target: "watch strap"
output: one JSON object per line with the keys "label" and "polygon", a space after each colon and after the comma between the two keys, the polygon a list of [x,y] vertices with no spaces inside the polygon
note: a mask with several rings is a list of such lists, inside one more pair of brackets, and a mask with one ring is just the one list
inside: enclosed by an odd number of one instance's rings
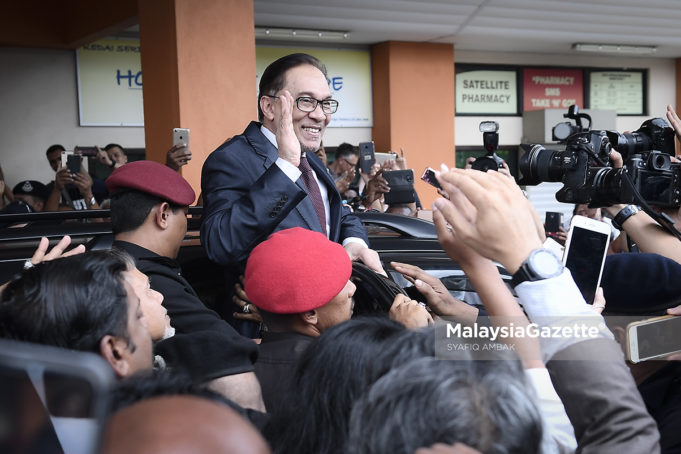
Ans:
{"label": "watch strap", "polygon": [[628,205],[619,211],[619,212],[612,220],[612,224],[615,228],[619,230],[623,230],[622,224],[628,219],[640,211],[639,207],[635,205]]}
{"label": "watch strap", "polygon": [[[554,253],[549,250],[542,248],[533,250],[525,261],[520,266],[516,272],[512,276],[510,284],[513,289],[520,284],[527,281],[536,281],[558,276],[563,270],[563,266],[558,258]],[[544,274],[542,270],[533,270],[532,261],[535,254],[539,254],[541,253],[548,253],[555,259],[558,266],[555,273]]]}

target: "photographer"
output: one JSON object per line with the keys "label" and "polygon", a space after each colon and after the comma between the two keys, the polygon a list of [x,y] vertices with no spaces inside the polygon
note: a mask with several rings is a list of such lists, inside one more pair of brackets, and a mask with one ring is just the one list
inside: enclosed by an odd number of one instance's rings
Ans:
{"label": "photographer", "polygon": [[[454,242],[463,242],[479,255],[498,261],[514,276],[515,289],[529,319],[540,326],[557,327],[578,320],[596,325],[602,325],[602,317],[585,303],[568,270],[564,269],[557,258],[542,248],[542,228],[533,209],[516,184],[499,173],[454,169],[439,175],[438,180],[449,194],[451,200],[439,199],[435,201],[434,219],[442,245],[448,252]],[[648,414],[611,333],[603,326],[597,330],[597,336],[588,338],[568,337],[542,339],[542,353],[556,390],[574,427],[579,452],[614,452],[624,449],[631,452],[659,452],[659,435],[655,423]]]}

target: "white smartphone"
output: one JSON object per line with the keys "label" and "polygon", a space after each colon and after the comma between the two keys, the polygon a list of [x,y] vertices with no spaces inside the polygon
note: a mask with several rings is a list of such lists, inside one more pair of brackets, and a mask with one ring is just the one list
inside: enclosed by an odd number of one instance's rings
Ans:
{"label": "white smartphone", "polygon": [[610,238],[611,227],[604,222],[599,221],[575,214],[572,219],[566,242],[563,258],[563,263],[570,271],[574,280],[588,304],[593,304],[596,291],[600,284],[602,272]]}
{"label": "white smartphone", "polygon": [[190,129],[181,128],[173,128],[173,145],[176,145],[180,143],[184,143],[188,148],[189,146]]}
{"label": "white smartphone", "polygon": [[664,316],[633,322],[628,325],[626,329],[626,347],[627,359],[634,363],[662,357],[674,353],[681,352],[681,316],[666,315]]}
{"label": "white smartphone", "polygon": [[377,162],[380,166],[381,165],[388,160],[396,160],[398,154],[394,153],[384,153],[376,152],[375,154],[376,164]]}

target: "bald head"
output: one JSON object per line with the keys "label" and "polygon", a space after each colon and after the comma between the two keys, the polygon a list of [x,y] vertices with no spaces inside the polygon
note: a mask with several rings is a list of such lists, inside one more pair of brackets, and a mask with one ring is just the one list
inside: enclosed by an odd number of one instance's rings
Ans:
{"label": "bald head", "polygon": [[106,454],[127,454],[131,452],[141,454],[162,452],[168,454],[192,452],[197,454],[206,453],[215,453],[268,454],[270,450],[262,437],[252,425],[232,409],[204,398],[183,395],[158,397],[145,400],[118,411],[111,417],[104,436],[102,452]]}

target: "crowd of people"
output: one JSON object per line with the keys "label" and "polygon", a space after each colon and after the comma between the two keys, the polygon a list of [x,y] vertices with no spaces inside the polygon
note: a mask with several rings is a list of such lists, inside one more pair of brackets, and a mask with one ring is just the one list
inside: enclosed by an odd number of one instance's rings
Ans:
{"label": "crowd of people", "polygon": [[[363,208],[414,214],[417,205],[384,207],[380,199],[391,190],[381,173],[407,167],[403,152],[368,174],[356,171],[359,155],[354,145],[342,144],[328,170],[321,138],[339,103],[331,98],[324,65],[311,55],[293,53],[270,64],[259,79],[258,120],[213,152],[203,164],[201,242],[210,260],[224,268],[225,282],[238,309],[230,323],[206,306],[184,276],[176,259],[187,230],[187,211],[197,194],[177,170],[192,157],[183,145],[169,150],[167,165],[144,160],[128,162],[122,147],[114,144],[97,151],[96,159],[111,169],[100,190],[85,170],[75,174],[61,165],[62,146],[49,147],[47,157],[56,174],[51,186],[27,179],[11,191],[15,203],[25,203],[33,210],[110,207],[113,241],[109,250],[86,251],[82,245],[70,250],[67,236],[51,249],[44,238],[21,274],[0,288],[0,338],[98,354],[118,380],[111,393],[111,413],[104,425],[100,452],[377,453],[434,454],[461,453],[680,452],[681,357],[631,364],[623,358],[623,327],[608,323],[601,312],[681,315],[676,276],[681,277],[681,243],[641,210],[621,217],[625,205],[604,208],[641,252],[613,254],[605,263],[603,304],[587,305],[567,268],[545,245],[546,231],[526,196],[507,173],[443,167],[436,174],[442,196],[433,203],[433,221],[442,250],[461,267],[480,298],[484,311],[454,298],[441,281],[412,264],[393,262],[389,266],[415,285],[422,302],[399,293],[385,316],[352,318],[356,286],[352,279],[353,261],[360,261],[379,274],[388,274],[348,201],[356,197]],[[77,418],[52,418],[51,430],[65,452],[80,453]],[[4,453],[21,446],[36,449],[43,440],[30,431],[0,447]],[[508,330],[504,336],[466,335],[467,330],[497,332]],[[513,293],[499,272],[498,263],[512,276]],[[681,132],[681,122],[670,109],[669,122]],[[533,329],[555,334],[543,336],[525,335]]]}

